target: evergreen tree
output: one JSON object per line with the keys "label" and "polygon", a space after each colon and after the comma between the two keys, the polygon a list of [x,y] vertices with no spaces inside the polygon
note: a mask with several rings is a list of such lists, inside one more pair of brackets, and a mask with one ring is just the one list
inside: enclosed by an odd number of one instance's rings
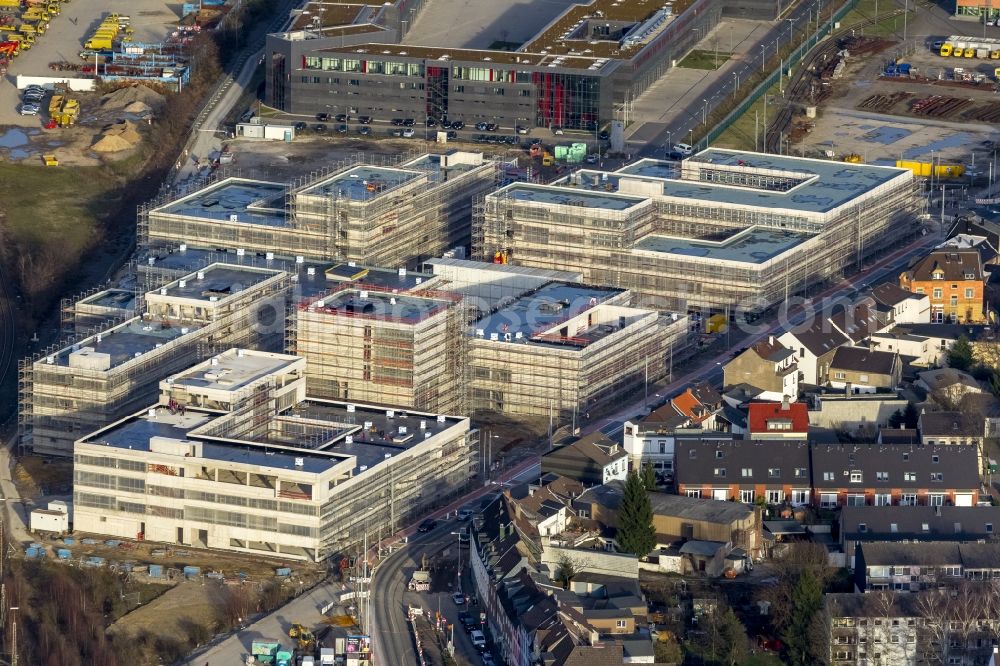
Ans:
{"label": "evergreen tree", "polygon": [[896,429],[905,423],[905,419],[902,411],[898,409],[888,418],[888,426],[891,428]]}
{"label": "evergreen tree", "polygon": [[648,491],[656,491],[656,475],[651,463],[647,462],[642,466],[642,479],[644,487]]}
{"label": "evergreen tree", "polygon": [[650,500],[642,480],[636,472],[632,471],[628,474],[625,485],[623,497],[619,511],[618,520],[619,524],[617,542],[621,551],[634,554],[638,557],[645,557],[656,545],[655,533],[652,523],[653,516]]}
{"label": "evergreen tree", "polygon": [[786,645],[790,662],[795,665],[807,666],[817,663],[820,655],[813,653],[821,651],[822,647],[814,644],[814,620],[822,609],[823,597],[822,581],[807,567],[801,573],[791,592],[792,611],[789,622],[782,633],[782,637]]}
{"label": "evergreen tree", "polygon": [[959,370],[964,371],[968,370],[972,364],[973,358],[973,351],[971,346],[967,337],[961,336],[954,344],[948,353],[947,359],[949,367]]}
{"label": "evergreen tree", "polygon": [[916,429],[918,424],[919,413],[912,402],[908,402],[903,413],[903,420],[906,427],[910,429]]}

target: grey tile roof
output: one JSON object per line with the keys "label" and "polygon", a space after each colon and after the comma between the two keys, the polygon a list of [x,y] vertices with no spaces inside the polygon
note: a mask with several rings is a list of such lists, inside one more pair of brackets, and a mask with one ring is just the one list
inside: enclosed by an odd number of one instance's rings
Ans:
{"label": "grey tile roof", "polygon": [[[757,440],[723,440],[712,438],[677,438],[675,445],[675,479],[679,484],[698,485],[718,483],[733,484],[776,485],[797,484],[807,488],[809,484],[809,448],[805,442]],[[744,467],[752,471],[748,477],[741,476]],[[805,470],[804,476],[795,476],[795,469]],[[715,474],[715,469],[725,469],[725,476]]]}
{"label": "grey tile roof", "polygon": [[900,287],[896,284],[889,282],[885,282],[873,288],[871,291],[872,298],[877,302],[887,306],[893,306],[911,299],[915,299],[926,298],[926,296],[921,296]]}
{"label": "grey tile roof", "polygon": [[[975,540],[988,537],[992,534],[1000,534],[1000,506],[978,506],[968,507],[946,506],[846,506],[841,509],[840,524],[844,539],[871,541],[913,539],[946,541],[951,540]],[[859,528],[864,523],[864,532]]]}
{"label": "grey tile roof", "polygon": [[862,543],[859,547],[863,554],[865,566],[931,566],[960,565],[962,561],[960,544],[948,542],[925,542],[916,547],[911,544],[897,543]]}
{"label": "grey tile roof", "polygon": [[[934,272],[940,269],[943,273],[943,281],[961,281],[967,279],[982,279],[983,275],[980,253],[975,250],[963,250],[948,249],[944,250],[934,250],[923,257],[916,259],[910,267],[908,271],[914,281],[931,281]],[[966,278],[965,274],[971,274],[973,278]]]}
{"label": "grey tile roof", "polygon": [[940,411],[938,412],[925,412],[920,414],[918,423],[921,434],[923,438],[942,437],[984,437],[985,424],[981,421],[961,412],[953,411]]}
{"label": "grey tile roof", "polygon": [[[942,492],[951,489],[977,489],[979,485],[978,454],[977,447],[972,445],[947,445],[941,446],[874,444],[814,444],[811,451],[813,487],[819,490],[848,489],[856,488],[860,492],[867,488],[884,489],[928,489],[932,492],[938,489]],[[862,472],[862,482],[850,483],[850,474],[856,471]],[[942,474],[941,481],[932,481],[932,474]],[[877,478],[880,472],[887,474],[884,479]],[[907,473],[915,475],[911,480],[907,480]],[[832,474],[832,479],[827,481],[826,474]]]}
{"label": "grey tile roof", "polygon": [[837,349],[830,363],[831,371],[835,369],[874,374],[891,375],[898,361],[897,355],[891,352],[870,350],[866,348],[844,346]]}

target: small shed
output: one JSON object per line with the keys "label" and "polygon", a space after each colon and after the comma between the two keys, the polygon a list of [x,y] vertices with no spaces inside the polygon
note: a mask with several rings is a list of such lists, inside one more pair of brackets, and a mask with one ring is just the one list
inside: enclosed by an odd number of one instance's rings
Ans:
{"label": "small shed", "polygon": [[249,138],[267,140],[274,140],[290,142],[294,140],[295,136],[295,129],[293,125],[279,124],[272,124],[260,122],[260,118],[254,118],[247,122],[237,123],[235,133],[237,137]]}
{"label": "small shed", "polygon": [[48,509],[33,509],[30,515],[30,528],[32,532],[43,532],[59,534],[66,533],[69,529],[69,517],[68,512]]}

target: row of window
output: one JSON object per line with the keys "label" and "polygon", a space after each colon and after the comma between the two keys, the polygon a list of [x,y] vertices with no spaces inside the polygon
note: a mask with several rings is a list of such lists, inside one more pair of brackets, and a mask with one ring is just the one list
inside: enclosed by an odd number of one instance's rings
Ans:
{"label": "row of window", "polygon": [[[862,471],[855,470],[849,473],[849,480],[851,484],[864,482],[864,476]],[[918,480],[916,472],[908,471],[903,471],[903,481],[910,482],[915,482]],[[889,472],[883,471],[877,471],[875,474],[875,480],[881,482],[886,482],[890,480]],[[935,482],[943,482],[943,472],[930,472],[930,481]],[[836,472],[824,472],[822,477],[824,482],[834,482],[836,479]],[[933,463],[939,462],[939,456],[932,456]]]}
{"label": "row of window", "polygon": [[[836,508],[839,504],[839,493],[820,493],[820,508]],[[868,503],[865,494],[846,494],[845,506],[866,506]],[[891,493],[876,493],[873,497],[873,505],[878,506],[889,506],[893,505]],[[898,506],[915,506],[919,505],[916,493],[901,493]],[[944,506],[945,493],[928,493],[926,505],[931,506]]]}
{"label": "row of window", "polygon": [[[783,490],[773,490],[766,490],[761,496],[768,504],[779,504],[788,500],[792,504],[798,506],[809,504],[810,491],[806,489],[793,489],[789,497]],[[728,488],[722,488],[704,492],[700,489],[686,489],[686,497],[712,499],[724,501],[730,500]],[[757,500],[758,496],[755,491],[751,490],[740,490],[739,498],[742,503],[752,504]]]}

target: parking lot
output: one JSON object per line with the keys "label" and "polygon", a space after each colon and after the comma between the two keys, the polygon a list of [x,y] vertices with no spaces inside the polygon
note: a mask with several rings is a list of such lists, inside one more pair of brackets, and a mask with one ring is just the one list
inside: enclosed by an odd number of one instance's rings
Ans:
{"label": "parking lot", "polygon": [[[161,0],[138,0],[128,3],[112,3],[100,0],[74,0],[61,5],[61,14],[53,17],[45,34],[39,36],[35,44],[12,61],[6,77],[0,84],[0,125],[12,125],[24,127],[41,127],[41,117],[21,117],[16,110],[19,102],[14,83],[18,74],[34,76],[53,76],[59,74],[50,70],[50,64],[65,61],[77,63],[87,37],[106,14],[115,12],[129,15],[134,32],[132,41],[142,43],[162,41],[179,18],[177,4],[169,4]],[[67,72],[66,76],[73,76],[73,72]]]}
{"label": "parking lot", "polygon": [[520,44],[537,34],[546,25],[575,3],[570,0],[513,0],[509,2],[495,2],[491,0],[425,0],[424,5],[403,41],[404,44],[426,46],[443,46],[457,48],[487,48],[496,41]]}

